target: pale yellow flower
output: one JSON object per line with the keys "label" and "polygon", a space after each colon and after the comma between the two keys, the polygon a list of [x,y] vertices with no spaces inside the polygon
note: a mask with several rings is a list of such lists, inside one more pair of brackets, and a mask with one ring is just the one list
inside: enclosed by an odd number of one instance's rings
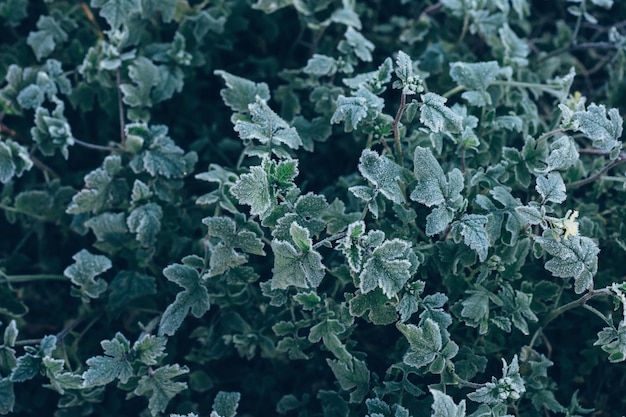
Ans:
{"label": "pale yellow flower", "polygon": [[570,236],[574,236],[578,235],[579,231],[579,224],[576,220],[580,214],[577,210],[571,211],[573,210],[568,210],[565,217],[562,221],[562,228],[565,230],[563,238],[567,238]]}

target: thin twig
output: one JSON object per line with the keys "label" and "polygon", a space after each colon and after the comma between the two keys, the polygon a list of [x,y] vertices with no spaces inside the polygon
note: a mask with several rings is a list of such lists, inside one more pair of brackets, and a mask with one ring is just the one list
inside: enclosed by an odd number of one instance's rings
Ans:
{"label": "thin twig", "polygon": [[107,146],[98,145],[89,143],[78,139],[74,139],[75,143],[86,148],[102,151],[109,152],[117,152],[121,150],[118,148]]}
{"label": "thin twig", "polygon": [[614,161],[606,166],[599,172],[587,178],[567,184],[566,185],[566,189],[574,189],[588,184],[594,182],[603,176],[607,172],[613,168],[617,166],[626,162],[626,153],[621,153],[619,158]]}
{"label": "thin twig", "polygon": [[396,153],[396,160],[399,165],[403,166],[404,159],[400,136],[399,128],[400,120],[404,111],[406,107],[406,94],[402,93],[401,96],[401,101],[392,125],[394,137]]}
{"label": "thin twig", "polygon": [[124,148],[126,140],[124,108],[123,104],[121,88],[121,71],[119,66],[116,70],[116,79],[118,100],[119,116],[120,131],[121,143],[121,147]]}

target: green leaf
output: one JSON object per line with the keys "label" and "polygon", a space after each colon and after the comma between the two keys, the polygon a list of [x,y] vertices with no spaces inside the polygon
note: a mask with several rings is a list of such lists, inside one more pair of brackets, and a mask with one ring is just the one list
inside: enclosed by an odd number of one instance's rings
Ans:
{"label": "green leaf", "polygon": [[231,194],[238,199],[240,204],[245,204],[250,206],[250,214],[254,216],[259,215],[262,219],[266,217],[273,205],[272,198],[270,191],[268,177],[262,166],[251,166],[250,173],[242,174],[230,190]]}
{"label": "green leaf", "polygon": [[626,361],[626,323],[623,319],[619,324],[617,330],[613,327],[606,327],[597,334],[598,339],[594,343],[595,346],[599,345],[606,352],[610,354],[608,358],[611,363],[616,363]]}
{"label": "green leaf", "polygon": [[420,327],[410,324],[397,323],[396,326],[407,339],[410,345],[410,349],[405,355],[403,361],[408,365],[420,368],[428,365],[433,362],[443,347],[443,341],[441,331],[439,325],[431,319],[427,318]]}
{"label": "green leaf", "polygon": [[302,145],[302,141],[296,129],[292,127],[272,110],[263,99],[257,97],[256,101],[248,105],[248,109],[250,113],[251,121],[239,120],[235,122],[234,130],[238,133],[241,139],[256,139],[263,144],[274,145],[279,145],[283,144],[292,149],[297,149]]}
{"label": "green leaf", "polygon": [[99,297],[107,288],[107,283],[103,280],[96,279],[96,277],[103,273],[112,267],[110,259],[105,256],[92,254],[86,250],[83,249],[73,256],[75,263],[67,267],[64,271],[64,275],[71,279],[72,283],[80,287],[80,291],[87,296],[94,299]]}
{"label": "green leaf", "polygon": [[445,187],[445,175],[442,168],[429,149],[417,146],[414,152],[414,174],[417,181],[416,187],[410,195],[411,200],[416,201],[429,207],[442,204],[445,200],[443,190]]}
{"label": "green leaf", "polygon": [[434,236],[435,234],[442,233],[448,226],[454,218],[454,212],[455,211],[444,205],[440,205],[442,206],[435,207],[427,217],[426,221],[427,219],[425,231],[428,236]]}
{"label": "green leaf", "polygon": [[238,405],[241,397],[240,393],[236,392],[228,392],[220,391],[216,396],[213,403],[213,408],[212,417],[214,412],[220,417],[235,417]]}
{"label": "green leaf", "polygon": [[5,142],[0,141],[0,183],[5,184],[10,181],[14,177],[21,177],[22,174],[32,168],[33,163],[26,148],[16,142],[9,140],[3,141]]}
{"label": "green leaf", "polygon": [[228,73],[222,70],[215,70],[214,74],[220,76],[224,79],[227,88],[220,91],[221,96],[225,104],[234,111],[246,114],[249,110],[249,105],[256,103],[258,99],[265,101],[270,99],[269,86],[265,83],[255,83],[251,81]]}
{"label": "green leaf", "polygon": [[264,13],[269,14],[274,12],[285,7],[293,5],[293,0],[256,0],[258,1],[251,6],[254,9],[262,10]]}
{"label": "green leaf", "polygon": [[13,384],[8,377],[0,379],[0,414],[4,415],[12,412],[14,408],[15,404],[15,396]]}
{"label": "green leaf", "polygon": [[538,176],[536,180],[536,186],[535,188],[542,197],[544,201],[550,201],[558,204],[564,202],[566,199],[566,186],[560,174],[555,172],[551,172],[546,176]]}
{"label": "green leaf", "polygon": [[485,215],[466,214],[459,221],[461,235],[464,237],[464,243],[475,251],[478,255],[481,262],[487,259],[488,251],[490,245],[488,235],[485,227],[488,219]]}
{"label": "green leaf", "polygon": [[18,26],[21,21],[28,16],[27,10],[28,2],[24,0],[7,0],[0,3],[0,16],[7,21],[5,23],[12,27]]}
{"label": "green leaf", "polygon": [[509,366],[503,358],[503,377],[497,380],[492,376],[492,382],[488,382],[474,392],[468,394],[467,397],[472,400],[480,403],[495,404],[500,403],[508,399],[514,400],[518,400],[526,390],[523,379],[520,375],[519,365],[517,355],[515,355]]}
{"label": "green leaf", "polygon": [[367,62],[372,62],[372,55],[371,53],[374,49],[374,44],[368,40],[359,32],[351,26],[345,31],[345,40],[340,43],[338,49],[343,52],[352,51],[360,60]]}
{"label": "green leaf", "polygon": [[405,202],[404,196],[399,184],[401,180],[402,168],[397,164],[388,158],[380,155],[376,152],[368,149],[364,149],[359,160],[358,168],[364,178],[374,184],[377,190],[390,200],[401,205]]}
{"label": "green leaf", "polygon": [[398,239],[394,239],[385,242],[379,246],[372,252],[372,256],[365,262],[363,269],[359,275],[359,287],[364,294],[373,290],[377,287],[380,287],[385,295],[390,298],[394,297],[403,287],[411,277],[411,269],[412,265],[408,259],[408,252],[411,251],[411,243]]}
{"label": "green leaf", "polygon": [[128,305],[132,301],[143,296],[156,294],[156,286],[154,277],[133,271],[121,270],[111,282],[109,286],[110,291],[107,304],[108,308],[112,310],[117,310]]}
{"label": "green leaf", "polygon": [[92,387],[106,385],[118,378],[124,384],[133,376],[133,370],[132,365],[129,359],[129,355],[131,350],[130,343],[119,331],[112,340],[104,340],[100,343],[104,351],[104,356],[95,356],[86,360],[88,368],[82,375],[84,381],[82,387]]}
{"label": "green leaf", "polygon": [[177,377],[189,373],[189,368],[176,364],[163,366],[144,375],[138,382],[137,388],[132,392],[138,396],[149,396],[148,407],[152,416],[156,416],[163,412],[172,398],[182,391],[187,389],[187,382],[176,382],[172,380]]}
{"label": "green leaf", "polygon": [[350,403],[360,403],[368,392],[369,386],[370,373],[364,361],[353,358],[350,363],[346,363],[335,360],[326,359],[326,360],[336,378],[340,386],[345,391],[353,390],[350,394]]}
{"label": "green leaf", "polygon": [[576,164],[579,159],[579,153],[575,142],[573,138],[569,136],[562,136],[550,144],[550,153],[548,157],[545,161],[546,165],[546,171],[560,170],[564,170],[569,168]]}
{"label": "green leaf", "polygon": [[178,0],[141,0],[142,14],[145,18],[150,18],[156,14],[160,15],[161,19],[164,23],[170,23],[174,17]]}
{"label": "green leaf", "polygon": [[570,236],[556,240],[548,236],[534,238],[547,253],[554,257],[546,262],[545,267],[553,276],[563,278],[574,278],[574,288],[576,293],[580,294],[593,286],[593,277],[597,270],[599,248],[593,240],[587,237],[581,236]]}
{"label": "green leaf", "polygon": [[357,90],[362,87],[366,88],[373,93],[378,95],[384,92],[386,89],[385,85],[391,80],[391,75],[393,71],[393,64],[391,58],[386,58],[376,71],[373,71],[359,74],[352,78],[345,78],[341,81],[353,90]]}
{"label": "green leaf", "polygon": [[65,361],[62,359],[55,359],[49,356],[47,356],[42,359],[42,367],[45,371],[45,376],[49,377],[50,383],[47,387],[54,389],[60,394],[64,394],[66,390],[77,390],[81,387],[82,379],[81,375],[68,372],[64,372],[64,367]]}
{"label": "green leaf", "polygon": [[236,231],[236,224],[231,218],[220,216],[203,218],[202,222],[207,226],[209,236],[221,239],[227,246],[240,249],[247,253],[263,256],[266,254],[263,249],[264,243],[256,234],[249,230],[242,230]]}
{"label": "green leaf", "polygon": [[87,174],[84,178],[84,188],[74,195],[71,202],[66,211],[68,214],[77,214],[91,212],[96,213],[109,207],[116,199],[115,188],[120,186],[119,183],[115,183],[114,179],[121,169],[121,159],[119,155],[109,155],[104,160],[101,167]]}
{"label": "green leaf", "polygon": [[608,111],[608,118],[605,106],[593,103],[588,106],[587,111],[578,111],[573,113],[572,120],[577,125],[577,130],[581,132],[591,139],[593,146],[604,152],[610,153],[621,146],[622,142],[618,140],[621,136],[623,131],[623,120],[617,109],[613,108]]}
{"label": "green leaf", "polygon": [[130,65],[128,71],[128,75],[133,84],[124,83],[119,86],[120,90],[123,94],[123,102],[132,107],[145,106],[152,107],[151,90],[158,85],[160,81],[160,75],[159,68],[150,60],[141,56],[135,59]]}
{"label": "green leaf", "polygon": [[317,76],[322,76],[333,75],[337,70],[337,63],[335,59],[331,57],[324,55],[318,54],[314,54],[307,62],[307,64],[302,71],[307,74]]}
{"label": "green leaf", "polygon": [[434,399],[434,401],[431,407],[433,411],[431,417],[465,417],[466,415],[465,408],[466,410],[465,400],[462,400],[457,406],[451,397],[440,391],[434,389],[430,389],[430,392]]}
{"label": "green leaf", "polygon": [[139,0],[91,0],[91,7],[97,8],[101,8],[100,12],[100,16],[104,18],[111,27],[112,29],[117,30],[123,24],[127,22],[132,14],[140,11],[140,4]]}
{"label": "green leaf", "polygon": [[363,258],[363,248],[361,244],[361,239],[365,233],[365,223],[362,221],[356,221],[350,224],[349,224],[346,232],[346,236],[339,242],[339,248],[343,253],[347,260],[350,268],[353,272],[360,272],[361,270]]}
{"label": "green leaf", "polygon": [[470,90],[486,91],[489,86],[495,81],[497,77],[502,71],[497,61],[489,61],[487,62],[468,63],[466,62],[454,62],[450,64],[450,76],[457,84],[465,87]]}
{"label": "green leaf", "polygon": [[132,350],[134,354],[134,358],[145,365],[152,366],[157,364],[159,359],[163,357],[167,340],[165,337],[161,337],[150,335],[144,335],[134,343]]}
{"label": "green leaf", "polygon": [[33,50],[38,60],[45,58],[53,52],[58,43],[62,43],[68,41],[68,35],[59,22],[57,22],[53,16],[40,16],[36,24],[36,25],[39,30],[30,32],[27,38],[27,43]]}
{"label": "green leaf", "polygon": [[400,80],[393,83],[393,88],[402,88],[402,94],[407,95],[411,95],[419,93],[424,90],[423,81],[419,75],[414,74],[412,59],[404,51],[398,51],[396,59],[396,74]]}
{"label": "green leaf", "polygon": [[445,105],[447,99],[434,93],[429,92],[421,96],[422,103],[420,106],[420,121],[434,133],[440,132],[449,134],[460,133],[462,129],[462,120],[461,116],[453,111]]}
{"label": "green leaf", "polygon": [[299,250],[287,241],[273,240],[271,245],[274,255],[273,277],[271,283],[271,289],[285,289],[292,285],[301,288],[317,288],[321,282],[325,275],[325,268],[321,261],[322,257],[313,247],[308,230],[300,226],[295,221],[291,226],[290,230],[292,237],[300,242]]}
{"label": "green leaf", "polygon": [[164,269],[163,273],[166,278],[184,288],[185,290],[178,293],[173,303],[168,306],[161,318],[158,334],[171,336],[176,332],[190,311],[197,318],[201,317],[210,307],[209,293],[200,276],[197,270],[188,266],[179,264],[172,264]]}
{"label": "green leaf", "polygon": [[390,304],[390,300],[379,288],[366,294],[357,293],[354,297],[349,300],[350,313],[354,316],[359,317],[363,317],[367,312],[367,320],[376,325],[384,325],[391,324],[397,321],[398,315],[394,306]]}
{"label": "green leaf", "polygon": [[68,151],[68,147],[74,145],[75,140],[72,134],[71,128],[64,114],[65,107],[63,102],[55,97],[51,98],[55,104],[55,109],[51,112],[47,109],[43,107],[37,107],[35,114],[35,125],[30,131],[33,138],[44,155],[50,156],[54,155],[56,149],[59,149],[64,158],[67,159],[69,155]]}
{"label": "green leaf", "polygon": [[137,207],[130,213],[126,220],[127,225],[131,233],[135,233],[137,241],[139,241],[142,247],[152,247],[156,242],[157,236],[161,228],[161,220],[163,216],[163,212],[160,205],[153,203],[147,203],[147,204]]}
{"label": "green leaf", "polygon": [[168,135],[168,128],[163,125],[157,125],[149,126],[143,123],[133,123],[126,126],[126,132],[127,138],[133,137],[137,142],[142,144],[142,148],[128,164],[135,173],[146,172],[155,177],[160,176],[167,178],[183,178],[191,173],[197,160],[197,156],[195,152],[185,153]]}

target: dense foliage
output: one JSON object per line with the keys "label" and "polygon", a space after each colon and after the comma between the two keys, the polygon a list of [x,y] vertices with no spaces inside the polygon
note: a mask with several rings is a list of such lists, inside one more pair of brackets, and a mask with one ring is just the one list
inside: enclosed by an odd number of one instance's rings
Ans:
{"label": "dense foliage", "polygon": [[626,102],[626,2],[605,0],[87,0],[0,0],[0,335],[0,414],[74,416],[368,416],[373,417],[622,416],[626,407],[626,266],[626,156],[621,139]]}

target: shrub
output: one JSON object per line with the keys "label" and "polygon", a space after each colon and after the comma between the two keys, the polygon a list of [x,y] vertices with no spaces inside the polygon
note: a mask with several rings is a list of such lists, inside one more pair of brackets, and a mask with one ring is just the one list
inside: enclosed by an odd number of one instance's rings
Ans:
{"label": "shrub", "polygon": [[0,0],[0,123],[0,311],[4,336],[0,351],[0,414],[74,416],[238,415],[448,417],[621,415],[626,406],[623,372],[626,355],[626,271],[620,260],[626,250],[626,157],[621,140],[625,107],[626,3],[609,0],[530,1],[524,0],[359,1],[349,0],[93,0],[89,2]]}

